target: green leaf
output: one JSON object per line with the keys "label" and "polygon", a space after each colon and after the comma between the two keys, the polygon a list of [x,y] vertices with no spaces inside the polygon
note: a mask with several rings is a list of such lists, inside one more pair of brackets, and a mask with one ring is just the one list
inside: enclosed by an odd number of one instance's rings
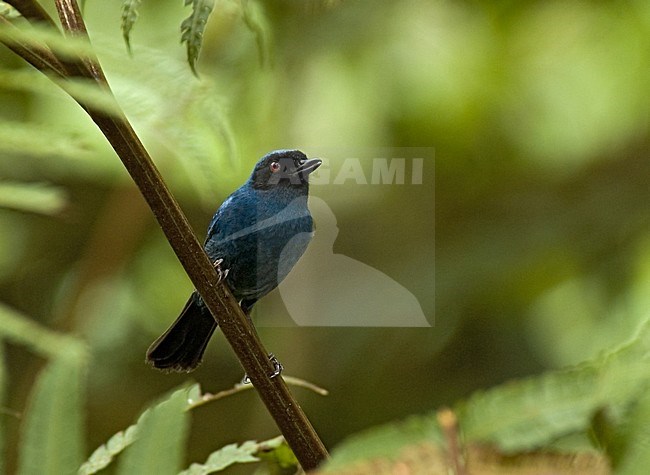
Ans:
{"label": "green leaf", "polygon": [[51,79],[77,101],[94,110],[103,112],[108,115],[119,117],[122,116],[122,110],[109,89],[100,86],[93,80],[85,78],[72,78],[60,79],[56,77],[51,77]]}
{"label": "green leaf", "polygon": [[[5,405],[6,401],[6,377],[5,354],[4,346],[0,343],[0,418],[5,418],[9,416]],[[0,473],[6,473],[5,460],[5,435],[4,428],[6,424],[0,422]]]}
{"label": "green leaf", "polygon": [[[173,146],[178,150],[179,157],[178,164],[185,169],[186,174],[190,177],[194,191],[200,195],[207,203],[214,201],[214,184],[223,177],[225,172],[217,173],[218,168],[222,170],[233,163],[232,158],[238,155],[236,139],[227,115],[213,88],[208,85],[205,79],[201,81],[203,93],[197,92],[196,97],[201,100],[188,100],[188,107],[180,112],[183,116],[183,124],[168,133],[170,137],[177,136]],[[230,163],[224,163],[228,158]]]}
{"label": "green leaf", "polygon": [[62,188],[42,183],[28,183],[0,182],[0,208],[6,208],[43,214],[52,215],[62,211],[67,202],[65,192]]}
{"label": "green leaf", "polygon": [[181,43],[186,43],[187,49],[187,56],[188,62],[194,74],[197,74],[195,66],[201,48],[203,36],[207,21],[214,6],[214,0],[185,0],[185,5],[192,5],[192,14],[181,23]]}
{"label": "green leaf", "polygon": [[551,372],[540,376],[517,381],[474,395],[465,403],[460,405],[457,412],[466,440],[496,443],[501,449],[510,452],[527,450],[542,446],[564,435],[588,431],[592,416],[602,408],[623,409],[637,400],[648,388],[650,381],[650,324],[646,322],[633,340],[618,350],[595,360],[567,370]]}
{"label": "green leaf", "polygon": [[0,303],[0,339],[24,345],[42,355],[53,359],[40,374],[33,390],[23,426],[19,465],[19,474],[57,474],[74,472],[83,458],[83,401],[84,371],[87,354],[85,347],[78,339],[51,331],[37,324],[28,318]]}
{"label": "green leaf", "polygon": [[[145,411],[138,421],[135,430],[135,440],[125,453],[120,462],[118,473],[124,475],[141,474],[172,475],[177,473],[182,463],[185,449],[185,443],[189,428],[189,415],[186,411],[189,403],[189,396],[195,393],[194,388],[184,388],[174,392],[171,396],[154,407]],[[108,453],[113,452],[111,457],[129,444],[129,439],[125,436],[124,441],[116,440],[112,448],[107,448]]]}
{"label": "green leaf", "polygon": [[24,345],[39,354],[48,357],[66,356],[75,360],[86,360],[86,348],[80,340],[70,336],[52,331],[36,323],[27,317],[0,302],[0,339]]}
{"label": "green leaf", "polygon": [[199,384],[194,384],[187,389],[187,408],[190,409],[193,404],[202,399],[201,388]]}
{"label": "green leaf", "polygon": [[297,458],[292,450],[286,442],[283,436],[279,436],[274,439],[269,440],[262,444],[256,455],[261,459],[266,460],[271,463],[278,466],[282,469],[297,468],[299,464]]}
{"label": "green leaf", "polygon": [[41,25],[31,24],[29,28],[17,28],[12,24],[0,23],[0,40],[9,44],[21,43],[26,46],[41,48],[45,46],[64,59],[75,59],[86,56],[93,56],[94,52],[93,48],[88,40],[81,36],[64,36],[56,29]]}
{"label": "green leaf", "polygon": [[270,30],[268,21],[259,3],[254,0],[244,0],[241,2],[242,16],[243,20],[248,29],[254,34],[258,50],[260,63],[263,65],[269,61],[270,55]]}
{"label": "green leaf", "polygon": [[128,427],[125,431],[121,431],[112,436],[107,443],[96,449],[87,461],[82,464],[78,471],[78,475],[88,475],[95,474],[109,465],[117,455],[134,442],[137,434],[137,424]]}
{"label": "green leaf", "polygon": [[17,18],[21,16],[19,12],[14,8],[10,5],[5,2],[0,1],[0,17],[3,17],[9,19]]}
{"label": "green leaf", "polygon": [[42,75],[32,70],[0,70],[0,87],[46,94],[60,93],[57,89],[52,87],[52,81],[59,86],[76,100],[83,101],[86,105],[110,115],[118,116],[122,114],[121,110],[110,90],[100,86],[93,80],[85,78],[69,78],[63,79],[56,76],[48,76],[51,82]]}
{"label": "green leaf", "polygon": [[334,449],[331,460],[326,466],[326,472],[335,472],[339,469],[361,460],[391,458],[397,457],[402,449],[408,446],[414,446],[423,442],[441,443],[441,435],[437,420],[436,414],[422,416],[414,416],[403,421],[372,428],[350,437]]}
{"label": "green leaf", "polygon": [[650,465],[650,394],[644,394],[642,398],[635,406],[626,417],[626,421],[617,433],[617,445],[622,444],[624,447],[620,456],[618,461],[616,473],[620,475],[645,475]]}
{"label": "green leaf", "polygon": [[123,37],[127,47],[127,49],[131,54],[130,33],[138,17],[138,9],[141,3],[141,0],[124,0],[122,6],[122,19],[121,26]]}
{"label": "green leaf", "polygon": [[169,404],[173,397],[177,403],[184,401],[182,411],[189,409],[191,405],[201,398],[201,394],[200,385],[195,384],[187,388],[181,389],[175,392],[168,398],[159,403],[154,407],[148,409],[141,415],[136,424],[129,426],[126,430],[118,432],[113,436],[103,445],[96,449],[86,462],[79,468],[78,475],[88,475],[95,474],[109,465],[119,453],[135,442],[141,433],[143,425],[151,425],[150,421],[152,410],[154,413],[154,417],[161,417],[164,412],[170,410],[174,410],[174,406]]}
{"label": "green leaf", "polygon": [[280,436],[273,439],[261,442],[251,441],[247,441],[238,446],[237,444],[230,444],[212,453],[208,458],[204,464],[200,464],[194,463],[186,470],[179,473],[179,475],[205,475],[223,470],[232,465],[238,463],[245,463],[258,462],[260,459],[256,456],[261,452],[266,452],[278,450],[284,450],[286,443],[281,435]]}
{"label": "green leaf", "polygon": [[[200,386],[196,384],[188,388],[184,388],[175,392],[168,398],[145,411],[135,424],[111,437],[107,443],[97,448],[85,463],[79,468],[78,475],[92,475],[106,468],[120,452],[131,446],[124,456],[118,472],[124,474],[141,473],[177,473],[173,467],[178,465],[182,457],[182,450],[189,424],[187,412],[198,401],[202,399]],[[257,462],[260,456],[284,467],[297,466],[297,461],[282,436],[262,442],[248,441],[239,446],[232,444],[212,453],[204,464],[194,464],[183,474],[206,474],[221,470],[235,463]]]}
{"label": "green leaf", "polygon": [[83,429],[84,359],[71,353],[57,357],[51,361],[40,374],[33,390],[24,422],[18,472],[21,475],[57,475],[74,473],[83,459]]}
{"label": "green leaf", "polygon": [[[0,153],[6,154],[53,157],[82,158],[89,158],[94,155],[91,152],[92,147],[88,140],[74,131],[66,130],[58,130],[52,124],[32,123],[0,120]],[[0,71],[0,81],[2,81],[2,75]]]}
{"label": "green leaf", "polygon": [[[646,467],[650,460],[650,432],[647,428],[650,420],[650,398],[644,397],[650,385],[650,322],[646,322],[631,342],[610,353],[575,367],[513,382],[474,395],[458,406],[456,412],[466,446],[485,447],[487,443],[493,444],[500,453],[513,454],[547,448],[562,436],[585,435],[590,429],[593,416],[605,408],[614,415],[633,410],[632,421],[636,421],[628,430],[630,439],[635,441],[623,456],[623,467]],[[427,443],[441,444],[441,437],[435,414],[418,416],[399,424],[391,424],[353,436],[334,450],[332,460],[326,467],[327,471],[336,471],[357,461],[376,459],[395,459],[404,447]]]}

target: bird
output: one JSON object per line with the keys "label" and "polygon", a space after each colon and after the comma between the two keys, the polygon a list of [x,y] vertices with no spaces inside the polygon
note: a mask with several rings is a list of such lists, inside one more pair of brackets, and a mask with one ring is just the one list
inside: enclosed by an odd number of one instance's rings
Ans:
{"label": "bird", "polygon": [[[217,210],[208,227],[204,249],[249,319],[253,304],[278,286],[304,253],[314,233],[314,226],[307,202],[309,191],[309,177],[323,162],[317,158],[309,158],[300,150],[276,150],[265,155],[257,162],[248,180],[228,197]],[[147,362],[157,369],[172,372],[191,372],[200,364],[208,342],[218,325],[199,294],[194,290],[178,317],[164,333],[151,344],[146,355]],[[274,375],[278,375],[283,367],[270,355],[276,369]]]}

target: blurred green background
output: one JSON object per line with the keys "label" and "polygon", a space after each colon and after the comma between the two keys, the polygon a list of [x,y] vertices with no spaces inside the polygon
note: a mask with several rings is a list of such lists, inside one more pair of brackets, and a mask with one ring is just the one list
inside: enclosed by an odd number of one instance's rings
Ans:
{"label": "blurred green background", "polygon": [[[86,2],[85,11],[90,34],[116,95],[201,238],[214,210],[248,175],[257,158],[273,148],[297,148],[326,158],[335,170],[346,157],[427,148],[436,150],[425,159],[422,185],[322,184],[311,188],[335,213],[339,232],[334,251],[375,267],[415,295],[433,328],[302,327],[277,324],[288,319],[277,293],[266,298],[255,312],[262,339],[284,364],[287,374],[304,378],[331,390],[326,398],[296,388],[299,400],[328,446],[365,427],[450,404],[476,390],[515,378],[582,361],[628,339],[646,317],[650,291],[650,171],[648,125],[650,98],[650,3],[643,1],[605,2],[307,1],[249,2],[244,16],[240,2],[218,1],[206,29],[197,80],[188,69],[178,27],[188,13],[181,2],[144,2],[132,35],[133,56],[127,54],[120,34],[120,2]],[[126,172],[95,126],[66,95],[33,72],[5,48],[0,48],[0,74],[9,79],[24,71],[25,81],[0,81],[0,183],[36,183],[51,208],[35,213],[0,207],[0,300],[48,327],[83,336],[92,350],[87,419],[89,450],[134,421],[145,403],[191,377],[212,393],[236,383],[243,374],[221,334],[213,339],[202,366],[192,375],[163,375],[144,365],[144,351],[177,315],[192,287]],[[275,436],[278,431],[254,392],[247,392],[194,410],[189,461],[199,461],[224,443]],[[23,348],[6,345],[10,410],[21,412],[42,361]],[[16,443],[21,417],[1,414],[11,448]]]}

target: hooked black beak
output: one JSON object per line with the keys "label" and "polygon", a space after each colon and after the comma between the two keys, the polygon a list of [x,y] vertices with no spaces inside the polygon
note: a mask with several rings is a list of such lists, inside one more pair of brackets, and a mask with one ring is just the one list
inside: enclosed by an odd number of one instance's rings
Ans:
{"label": "hooked black beak", "polygon": [[305,178],[314,171],[322,164],[322,160],[315,158],[301,161],[297,171]]}

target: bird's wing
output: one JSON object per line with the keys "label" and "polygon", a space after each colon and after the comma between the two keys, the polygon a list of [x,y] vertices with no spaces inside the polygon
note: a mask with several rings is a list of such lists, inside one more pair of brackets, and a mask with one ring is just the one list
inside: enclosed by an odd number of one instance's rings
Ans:
{"label": "bird's wing", "polygon": [[215,214],[213,216],[209,224],[205,241],[207,243],[210,239],[211,237],[215,235],[219,226],[221,208],[219,208]]}
{"label": "bird's wing", "polygon": [[246,193],[240,188],[224,201],[215,214],[209,224],[206,239],[206,243],[212,239],[221,240],[255,224],[255,213],[257,208],[254,194]]}
{"label": "bird's wing", "polygon": [[206,245],[211,239],[222,237],[219,235],[224,233],[226,230],[222,223],[227,220],[227,214],[231,214],[224,210],[225,201],[223,205],[217,210],[212,219],[208,227],[207,235],[205,241]]}

